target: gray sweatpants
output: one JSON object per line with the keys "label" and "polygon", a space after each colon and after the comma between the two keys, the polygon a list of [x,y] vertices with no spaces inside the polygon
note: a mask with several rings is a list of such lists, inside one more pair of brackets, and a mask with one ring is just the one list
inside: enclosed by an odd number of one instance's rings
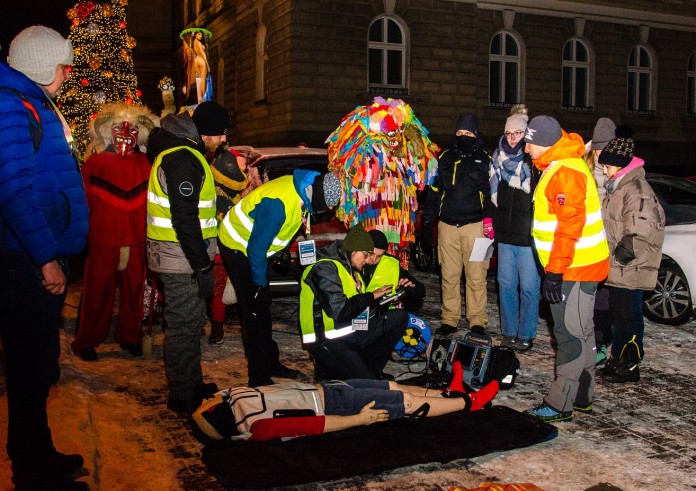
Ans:
{"label": "gray sweatpants", "polygon": [[180,400],[188,400],[192,395],[195,386],[203,383],[201,364],[201,329],[206,323],[206,304],[204,299],[197,298],[198,288],[196,283],[191,281],[191,274],[160,273],[160,277],[164,290],[165,305],[163,315],[167,323],[165,331],[164,350],[164,358],[170,398]]}
{"label": "gray sweatpants", "polygon": [[596,355],[593,315],[597,282],[563,282],[564,302],[550,305],[554,323],[554,332],[557,342],[556,367],[556,376],[545,399],[546,403],[556,410],[564,412],[572,411],[574,401],[585,406],[593,401],[595,384],[594,379],[594,371]]}

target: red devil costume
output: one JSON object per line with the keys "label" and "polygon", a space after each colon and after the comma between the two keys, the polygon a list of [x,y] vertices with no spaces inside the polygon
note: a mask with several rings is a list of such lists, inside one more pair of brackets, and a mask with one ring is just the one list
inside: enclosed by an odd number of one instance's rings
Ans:
{"label": "red devil costume", "polygon": [[107,339],[114,307],[116,288],[120,289],[118,315],[115,334],[116,341],[134,357],[142,354],[143,293],[146,274],[145,245],[147,188],[151,166],[145,155],[138,147],[138,142],[145,142],[157,118],[145,109],[123,104],[105,105],[94,123],[94,131],[107,145],[102,152],[92,154],[81,167],[90,215],[88,242],[88,255],[85,266],[83,291],[76,336],[72,344],[72,351],[88,361],[96,360],[97,356],[95,348]]}

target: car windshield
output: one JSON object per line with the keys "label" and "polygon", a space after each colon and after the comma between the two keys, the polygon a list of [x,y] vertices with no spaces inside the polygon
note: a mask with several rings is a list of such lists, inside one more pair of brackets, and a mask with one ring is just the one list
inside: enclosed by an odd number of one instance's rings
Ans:
{"label": "car windshield", "polygon": [[665,211],[667,225],[671,225],[692,223],[696,223],[696,183],[683,178],[663,175],[648,175],[648,181],[655,192]]}

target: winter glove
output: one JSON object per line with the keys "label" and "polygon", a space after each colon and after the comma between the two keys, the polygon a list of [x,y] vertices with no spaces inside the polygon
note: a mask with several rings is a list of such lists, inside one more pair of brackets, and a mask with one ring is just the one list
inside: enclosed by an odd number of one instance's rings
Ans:
{"label": "winter glove", "polygon": [[633,248],[633,236],[624,236],[621,240],[617,245],[614,251],[614,257],[620,264],[625,265],[635,259],[635,254]]}
{"label": "winter glove", "polygon": [[559,273],[547,272],[544,279],[542,287],[542,295],[549,304],[559,303],[563,301],[562,287],[563,285],[563,275]]}
{"label": "winter glove", "polygon": [[270,307],[271,301],[270,290],[268,286],[265,287],[257,286],[256,285],[252,299],[251,308],[251,312],[254,317],[258,316],[261,311],[265,308],[267,309]]}
{"label": "winter glove", "polygon": [[198,289],[197,296],[202,299],[206,299],[212,296],[214,285],[214,278],[212,270],[214,264],[210,263],[209,265],[203,268],[195,270],[192,275],[192,282],[197,283]]}
{"label": "winter glove", "polygon": [[277,252],[272,256],[271,255],[270,261],[274,264],[284,267],[289,267],[292,259],[288,247]]}
{"label": "winter glove", "polygon": [[483,232],[484,236],[490,239],[494,239],[494,230],[492,220],[491,218],[484,218],[483,221]]}

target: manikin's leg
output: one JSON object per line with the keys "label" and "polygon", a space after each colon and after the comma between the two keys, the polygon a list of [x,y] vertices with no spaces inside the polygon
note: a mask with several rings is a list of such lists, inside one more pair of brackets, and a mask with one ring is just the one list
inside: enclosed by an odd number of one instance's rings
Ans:
{"label": "manikin's leg", "polygon": [[404,406],[405,414],[410,415],[427,403],[431,407],[426,416],[437,416],[467,409],[471,411],[479,410],[495,397],[499,389],[498,382],[494,380],[478,391],[466,394],[463,387],[462,378],[462,368],[460,362],[455,362],[452,367],[453,379],[449,388],[444,392],[449,395],[445,398],[440,390],[409,386],[404,386],[392,381],[388,382],[390,389],[404,392]]}

